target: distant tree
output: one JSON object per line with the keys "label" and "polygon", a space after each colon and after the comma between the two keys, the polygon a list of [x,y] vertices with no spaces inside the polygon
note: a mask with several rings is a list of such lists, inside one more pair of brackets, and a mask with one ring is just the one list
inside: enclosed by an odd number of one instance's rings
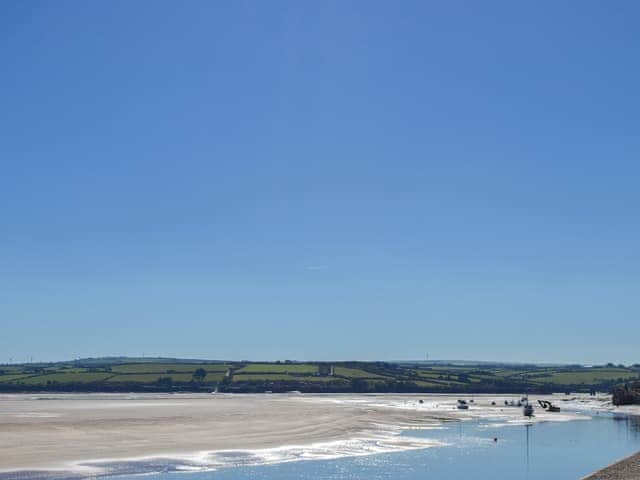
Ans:
{"label": "distant tree", "polygon": [[640,382],[636,382],[638,383],[632,384],[619,385],[613,390],[612,402],[615,406],[619,405],[640,404]]}
{"label": "distant tree", "polygon": [[198,368],[193,374],[193,380],[197,382],[202,382],[206,376],[207,374],[206,370],[202,368]]}
{"label": "distant tree", "polygon": [[365,380],[361,378],[353,378],[351,381],[351,388],[356,392],[362,392],[367,391],[368,387],[368,382]]}
{"label": "distant tree", "polygon": [[168,387],[172,386],[173,381],[171,377],[159,377],[157,381],[158,384],[164,386],[164,387]]}

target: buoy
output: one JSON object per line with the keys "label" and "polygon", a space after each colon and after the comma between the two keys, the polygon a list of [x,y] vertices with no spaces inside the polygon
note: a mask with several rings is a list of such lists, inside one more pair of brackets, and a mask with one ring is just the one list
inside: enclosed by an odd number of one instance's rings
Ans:
{"label": "buoy", "polygon": [[494,443],[495,441],[497,444],[498,438],[496,437],[494,437],[493,441],[494,439]]}

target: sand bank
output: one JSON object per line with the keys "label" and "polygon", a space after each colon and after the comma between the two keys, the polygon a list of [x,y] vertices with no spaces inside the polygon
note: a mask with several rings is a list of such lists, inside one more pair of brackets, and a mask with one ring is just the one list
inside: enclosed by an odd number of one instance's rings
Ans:
{"label": "sand bank", "polygon": [[[97,463],[113,465],[118,462],[147,459],[182,459],[184,468],[209,467],[225,463],[225,451],[251,451],[251,456],[258,461],[286,461],[301,458],[331,458],[433,446],[433,442],[397,436],[401,429],[433,427],[443,420],[488,417],[510,423],[524,421],[520,408],[504,407],[504,400],[515,396],[475,396],[469,410],[461,411],[454,408],[458,396],[436,395],[306,395],[96,394],[51,394],[47,395],[0,395],[0,472],[23,471],[81,471],[100,474]],[[548,414],[539,411],[534,421],[580,419],[577,413]]]}

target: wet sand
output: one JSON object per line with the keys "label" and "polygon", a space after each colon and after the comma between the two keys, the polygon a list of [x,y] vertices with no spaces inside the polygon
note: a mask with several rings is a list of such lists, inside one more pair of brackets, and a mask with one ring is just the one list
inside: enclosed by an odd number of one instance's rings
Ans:
{"label": "wet sand", "polygon": [[[78,471],[86,463],[119,461],[144,458],[192,458],[199,452],[222,450],[241,450],[311,444],[371,435],[382,429],[421,427],[444,420],[491,415],[504,417],[505,421],[524,421],[520,408],[504,408],[504,399],[514,396],[477,396],[469,411],[456,410],[455,405],[458,396],[434,395],[292,395],[112,394],[54,394],[26,395],[0,395],[0,472],[46,470]],[[540,411],[534,421],[574,419],[576,414],[547,414]]]}
{"label": "wet sand", "polygon": [[48,470],[73,469],[75,463],[97,460],[101,461],[154,456],[181,457],[205,450],[265,448],[293,444],[304,444],[351,437],[380,424],[405,424],[423,420],[427,417],[414,411],[372,407],[364,408],[357,404],[341,404],[308,402],[294,396],[270,395],[51,395],[37,399],[32,395],[0,396],[0,471],[44,469]]}

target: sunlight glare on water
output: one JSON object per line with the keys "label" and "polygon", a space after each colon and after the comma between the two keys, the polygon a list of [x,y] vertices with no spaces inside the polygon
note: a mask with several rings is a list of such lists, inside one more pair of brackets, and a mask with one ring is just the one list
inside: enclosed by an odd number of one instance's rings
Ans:
{"label": "sunlight glare on water", "polygon": [[[618,419],[608,416],[598,416],[590,420],[539,423],[528,426],[520,425],[507,426],[487,420],[447,423],[443,429],[429,430],[413,430],[403,433],[407,437],[417,437],[443,442],[446,446],[414,450],[328,460],[296,461],[268,465],[225,467],[215,471],[192,473],[164,473],[147,476],[152,480],[222,480],[265,479],[278,480],[311,479],[331,480],[344,479],[450,480],[484,478],[495,480],[574,480],[640,449],[640,419],[633,417]],[[120,480],[134,480],[134,477],[119,476]]]}

